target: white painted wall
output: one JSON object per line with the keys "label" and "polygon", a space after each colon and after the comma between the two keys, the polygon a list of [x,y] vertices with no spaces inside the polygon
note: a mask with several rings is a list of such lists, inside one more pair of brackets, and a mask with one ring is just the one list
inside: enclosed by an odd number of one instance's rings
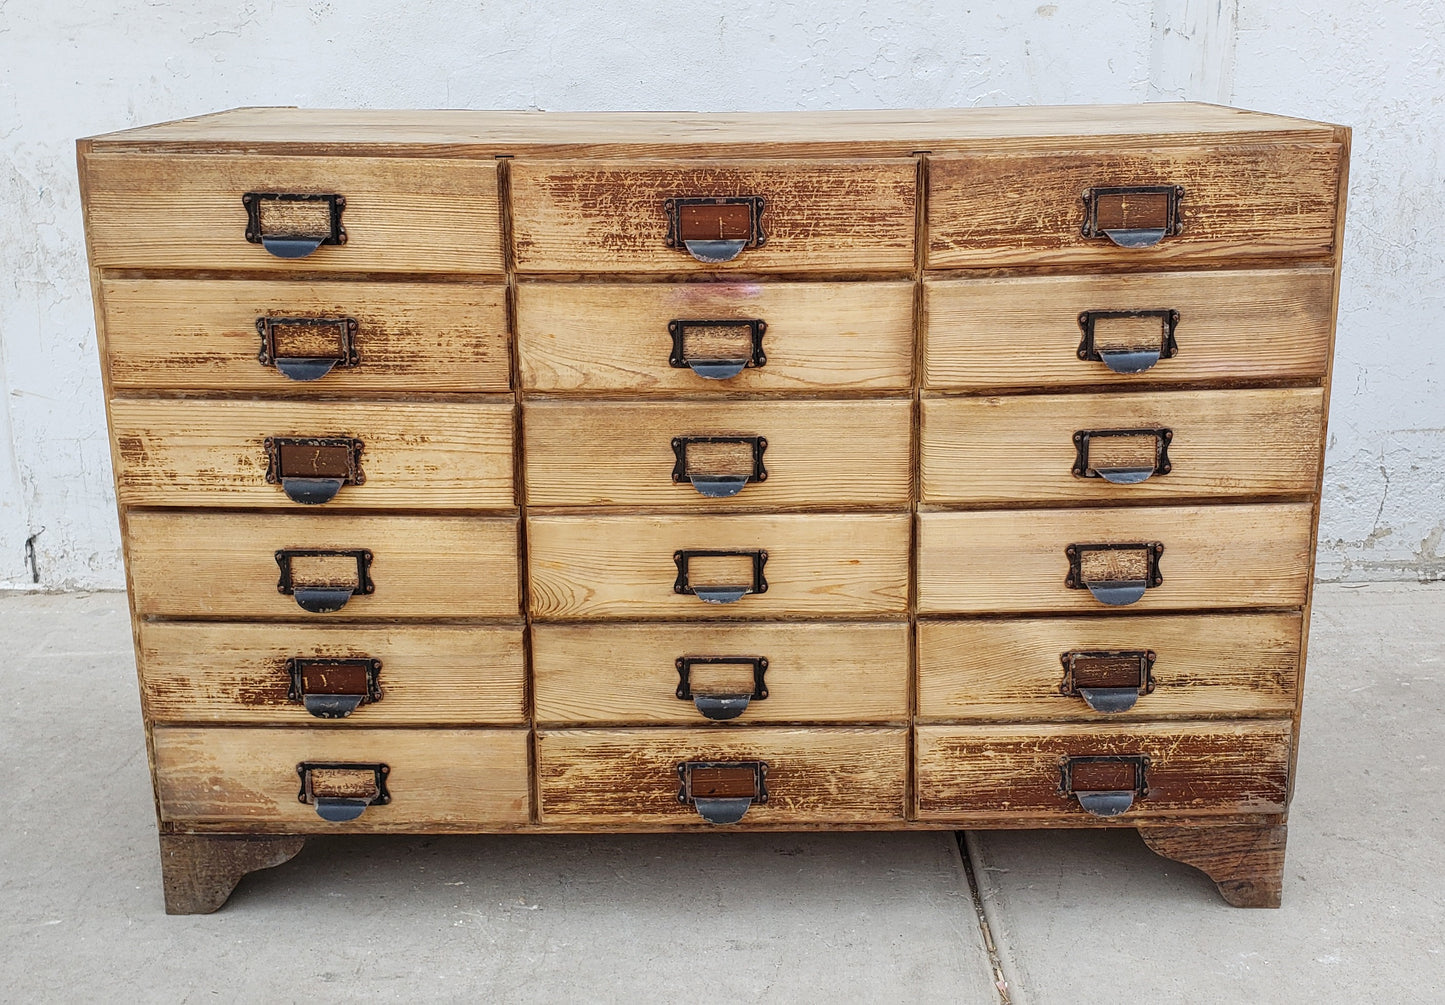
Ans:
{"label": "white painted wall", "polygon": [[1385,9],[1351,0],[1317,0],[1310,9],[1255,0],[1067,0],[1043,5],[935,0],[825,4],[810,0],[657,0],[636,3],[397,0],[101,0],[0,0],[0,544],[0,586],[29,586],[24,543],[32,534],[43,589],[116,587],[122,582],[73,156],[75,137],[239,105],[592,109],[799,109],[1112,102],[1194,98],[1342,122],[1356,126],[1351,209],[1323,525],[1321,575],[1332,579],[1445,578],[1445,407],[1441,397],[1440,328],[1445,287],[1445,15],[1437,0],[1393,0]]}

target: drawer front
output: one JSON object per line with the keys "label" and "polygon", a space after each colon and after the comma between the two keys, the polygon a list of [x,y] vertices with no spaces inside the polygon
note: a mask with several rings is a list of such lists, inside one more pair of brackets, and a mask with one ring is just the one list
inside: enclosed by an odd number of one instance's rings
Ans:
{"label": "drawer front", "polygon": [[[938,156],[929,161],[929,268],[1165,262],[1204,262],[1254,258],[1323,257],[1333,252],[1342,147],[1335,143],[1243,146],[1198,146],[1110,152],[1009,152]],[[1122,187],[1181,188],[1176,214],[1169,214],[1167,193],[1109,193]],[[1149,232],[1177,222],[1179,231],[1157,238]],[[1107,235],[1111,232],[1124,242],[1156,240],[1149,246],[1121,246]],[[1094,193],[1094,214],[1081,194]],[[1099,236],[1084,236],[1087,222]]]}
{"label": "drawer front", "polygon": [[[510,170],[516,266],[520,272],[841,272],[867,270],[906,272],[913,267],[917,166],[912,159],[836,160],[626,161],[516,159]],[[718,237],[748,244],[727,261],[700,261],[684,245]],[[713,209],[690,206],[688,200],[734,199],[733,203]],[[669,201],[681,200],[670,216]]]}
{"label": "drawer front", "polygon": [[[319,272],[382,271],[425,273],[503,273],[496,166],[492,160],[224,155],[148,155],[89,153],[82,164],[92,265],[102,268],[185,268]],[[242,197],[248,194],[338,196],[345,198],[337,219],[345,242],[324,243],[303,257],[285,258],[246,238],[252,223]],[[324,226],[316,203],[263,200],[258,212],[262,229],[257,240],[317,234]]]}
{"label": "drawer front", "polygon": [[528,504],[532,507],[614,505],[710,511],[722,509],[853,505],[907,507],[910,482],[911,402],[895,401],[739,401],[639,404],[527,403],[524,415]]}
{"label": "drawer front", "polygon": [[[919,515],[918,551],[918,610],[924,614],[1068,611],[1131,613],[1136,611],[1252,607],[1296,607],[1305,602],[1310,562],[1310,504],[1267,504],[1259,505],[927,513]],[[1163,582],[1144,589],[1138,600],[1124,607],[1101,600],[1085,585],[1129,581],[1135,576],[1136,545],[1163,543],[1156,567]],[[1079,547],[1082,580],[1078,589],[1066,586],[1071,564],[1066,548]],[[1093,551],[1096,545],[1120,545],[1117,556]]]}
{"label": "drawer front", "polygon": [[[1328,366],[1332,325],[1333,271],[1325,267],[1241,272],[1152,273],[1013,277],[925,282],[924,387],[969,390],[1099,386],[1137,387],[1276,380],[1321,381]],[[1130,351],[1160,352],[1158,360],[1143,371],[1149,356],[1129,358]],[[1173,356],[1165,344],[1165,322],[1173,323]]]}
{"label": "drawer front", "polygon": [[[104,342],[112,387],[117,390],[201,390],[283,394],[292,397],[351,392],[506,392],[510,386],[504,286],[469,283],[306,282],[110,279],[101,280],[105,327]],[[312,358],[334,363],[319,378]]]}
{"label": "drawer front", "polygon": [[[162,723],[266,724],[354,729],[369,726],[447,724],[521,724],[525,722],[523,636],[520,625],[505,627],[215,624],[140,621],[137,626],[143,697],[148,719]],[[363,695],[362,701],[342,717],[324,715],[335,709],[328,694]],[[353,679],[366,661],[373,661],[375,692],[353,688]]]}
{"label": "drawer front", "polygon": [[921,621],[918,626],[918,713],[923,719],[1106,720],[1171,717],[1244,716],[1288,717],[1294,713],[1300,665],[1302,618],[1298,613],[1272,614],[937,621]]}
{"label": "drawer front", "polygon": [[[156,786],[161,821],[201,829],[292,833],[405,832],[419,828],[467,832],[526,825],[530,805],[527,730],[466,730],[259,728],[201,728],[157,726],[153,732]],[[342,823],[320,818],[317,805],[301,801],[301,764],[385,765],[388,803],[365,806],[357,818]],[[346,791],[346,779],[333,776],[324,787],[319,776],[314,788],[321,794]]]}
{"label": "drawer front", "polygon": [[1285,812],[1292,724],[1287,720],[1206,723],[1028,726],[918,726],[916,733],[917,808],[919,820],[964,820],[1006,816],[1011,820],[1053,821],[1066,826],[1083,826],[1102,818],[1085,808],[1090,792],[1109,792],[1119,782],[1109,777],[1112,764],[1075,764],[1070,772],[1074,790],[1085,792],[1085,798],[1063,791],[1063,761],[1072,758],[1149,758],[1144,770],[1145,791],[1136,793],[1128,809],[1109,819],[1124,823],[1153,817]]}
{"label": "drawer front", "polygon": [[[912,370],[913,285],[905,282],[795,283],[588,284],[520,283],[517,294],[518,353],[522,385],[530,390],[563,392],[706,393],[730,391],[763,392],[908,389]],[[737,365],[708,369],[709,361],[742,360],[742,368],[726,376]],[[748,323],[761,323],[758,332],[738,327]]]}
{"label": "drawer front", "polygon": [[898,615],[906,611],[909,535],[907,515],[752,515],[680,517],[528,517],[531,616],[544,620],[646,618],[689,619],[825,615]]}
{"label": "drawer front", "polygon": [[796,722],[899,721],[908,719],[908,625],[890,624],[657,625],[536,626],[532,640],[536,718],[541,723],[658,723],[703,726],[730,719],[736,722]]}
{"label": "drawer front", "polygon": [[1323,411],[1323,390],[1309,389],[1246,390],[925,399],[922,403],[921,450],[922,498],[927,503],[952,504],[1064,501],[1162,501],[1174,498],[1309,495],[1317,484]]}
{"label": "drawer front", "polygon": [[680,801],[679,763],[692,762],[764,762],[767,801],[749,805],[740,824],[785,827],[797,824],[900,821],[904,817],[907,735],[906,729],[765,728],[732,730],[654,729],[610,730],[554,730],[537,732],[540,821],[545,825],[577,823],[613,824],[620,826],[712,826],[693,805]]}
{"label": "drawer front", "polygon": [[270,506],[339,509],[513,509],[513,403],[499,401],[466,403],[406,402],[363,404],[347,402],[288,402],[119,399],[111,402],[111,420],[118,461],[117,487],[121,504],[137,506]]}
{"label": "drawer front", "polygon": [[[511,518],[224,514],[133,511],[127,514],[131,590],[136,615],[227,617],[303,620],[320,619],[510,617],[518,616],[517,521]],[[324,608],[332,590],[351,591],[339,609],[322,613],[302,608],[302,600]],[[298,553],[285,561],[291,567],[292,593],[282,593],[279,554],[287,549]],[[373,593],[357,586],[361,552],[372,553],[366,569]]]}

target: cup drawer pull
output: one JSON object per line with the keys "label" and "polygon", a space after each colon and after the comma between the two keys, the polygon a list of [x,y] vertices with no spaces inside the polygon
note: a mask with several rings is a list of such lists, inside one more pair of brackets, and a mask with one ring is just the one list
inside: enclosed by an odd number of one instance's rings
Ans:
{"label": "cup drawer pull", "polygon": [[763,197],[741,196],[737,197],[695,197],[664,199],[664,212],[667,218],[666,246],[684,250],[700,263],[719,264],[734,260],[743,250],[764,245],[767,239],[760,222],[765,203]]}
{"label": "cup drawer pull", "polygon": [[1150,369],[1160,360],[1174,357],[1179,352],[1175,332],[1181,316],[1178,310],[1084,311],[1077,318],[1083,333],[1077,353],[1080,360],[1101,362],[1112,371],[1123,374],[1141,373]]}
{"label": "cup drawer pull", "polygon": [[1164,550],[1162,542],[1140,543],[1071,544],[1064,550],[1070,564],[1065,586],[1070,589],[1087,589],[1097,601],[1112,606],[1125,606],[1136,602],[1143,597],[1146,590],[1161,585],[1163,581],[1159,568],[1159,560]]}
{"label": "cup drawer pull", "polygon": [[767,364],[761,341],[768,325],[760,319],[730,319],[696,320],[672,319],[667,326],[672,342],[669,363],[672,368],[689,368],[700,377],[713,380],[722,380],[734,377],[749,367],[757,368]]}
{"label": "cup drawer pull", "polygon": [[1103,713],[1119,713],[1133,708],[1140,696],[1152,693],[1156,685],[1151,672],[1157,656],[1152,650],[1129,650],[1125,651],[1071,651],[1061,654],[1063,677],[1059,690],[1062,695],[1081,697],[1092,710]]}
{"label": "cup drawer pull", "polygon": [[365,549],[336,550],[326,549],[280,549],[274,553],[281,573],[277,587],[279,593],[292,596],[301,608],[311,613],[333,613],[343,608],[353,596],[373,594],[374,586],[369,573],[373,552]]}
{"label": "cup drawer pull", "polygon": [[675,663],[679,678],[676,694],[677,699],[692,701],[700,714],[712,721],[725,721],[739,717],[753,700],[765,700],[769,695],[764,679],[770,661],[762,657],[725,656],[678,657]]}
{"label": "cup drawer pull", "polygon": [[304,382],[319,379],[335,369],[359,366],[360,358],[356,343],[359,322],[352,318],[257,317],[256,327],[261,339],[261,347],[257,358],[262,365],[273,366],[284,376],[293,381]]}
{"label": "cup drawer pull", "polygon": [[676,551],[673,557],[678,570],[674,588],[674,593],[695,596],[706,603],[727,604],[736,602],[746,595],[764,593],[769,588],[763,573],[769,554],[762,550],[735,550],[690,549]]}
{"label": "cup drawer pull", "polygon": [[1131,808],[1136,798],[1146,798],[1148,757],[1143,755],[1061,756],[1059,793],[1063,796],[1075,798],[1085,811],[1095,816],[1108,817],[1118,816]]}
{"label": "cup drawer pull", "polygon": [[296,657],[287,660],[287,670],[290,680],[289,701],[303,705],[313,717],[328,719],[346,718],[362,704],[379,701],[383,697],[379,679],[382,662],[368,657],[350,658],[308,658]]}
{"label": "cup drawer pull", "polygon": [[1075,477],[1098,478],[1114,484],[1139,484],[1156,475],[1166,475],[1173,469],[1167,451],[1173,436],[1172,430],[1165,428],[1140,429],[1079,430],[1072,436],[1078,454],[1072,470]]}
{"label": "cup drawer pull", "polygon": [[689,482],[702,496],[716,498],[730,497],[738,494],[748,483],[765,481],[768,475],[762,461],[768,440],[759,436],[684,436],[672,438],[671,445],[676,458],[671,480],[675,483]]}
{"label": "cup drawer pull", "polygon": [[313,805],[319,817],[330,822],[345,822],[357,819],[369,806],[389,804],[391,798],[385,784],[390,767],[383,763],[301,762],[296,769],[302,783],[298,798],[300,802]]}
{"label": "cup drawer pull", "polygon": [[766,785],[767,764],[762,761],[689,761],[679,763],[677,769],[681,785],[678,795],[679,802],[692,805],[703,818],[712,824],[729,824],[738,822],[753,804],[764,804],[769,800]]}
{"label": "cup drawer pull", "polygon": [[1185,190],[1179,186],[1159,186],[1101,187],[1090,188],[1083,193],[1084,218],[1080,233],[1086,238],[1104,237],[1123,248],[1141,248],[1155,245],[1168,236],[1175,236],[1183,230],[1179,210]]}
{"label": "cup drawer pull", "polygon": [[268,437],[263,444],[267,459],[266,483],[280,484],[285,495],[294,502],[306,505],[324,504],[334,498],[343,485],[360,485],[366,480],[360,464],[364,443],[356,438],[302,438]]}
{"label": "cup drawer pull", "polygon": [[341,216],[346,204],[345,198],[337,194],[296,194],[248,192],[241,197],[248,216],[245,237],[248,242],[262,245],[270,254],[282,259],[295,259],[307,257],[323,245],[340,245],[346,242],[346,233],[341,224]]}

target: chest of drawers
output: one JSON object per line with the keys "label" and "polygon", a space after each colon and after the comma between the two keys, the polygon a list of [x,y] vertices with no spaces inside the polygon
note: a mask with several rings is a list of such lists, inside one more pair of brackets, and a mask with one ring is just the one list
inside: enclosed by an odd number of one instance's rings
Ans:
{"label": "chest of drawers", "polygon": [[1208,105],[723,115],[239,110],[80,141],[79,157],[108,415],[169,911],[214,911],[246,872],[283,862],[320,833],[866,828],[1134,827],[1161,854],[1203,868],[1235,905],[1278,905],[1304,666],[1349,139],[1344,128]]}

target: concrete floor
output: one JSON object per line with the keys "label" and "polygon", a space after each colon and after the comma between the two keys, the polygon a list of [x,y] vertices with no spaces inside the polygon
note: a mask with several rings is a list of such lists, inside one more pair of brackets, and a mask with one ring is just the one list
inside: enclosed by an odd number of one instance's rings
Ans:
{"label": "concrete floor", "polygon": [[[314,839],[292,863],[248,877],[221,913],[196,918],[162,914],[157,847],[123,596],[101,594],[0,598],[0,749],[5,769],[0,776],[0,1001],[302,1001],[306,1000],[687,1001],[691,1000],[1000,1003],[964,863],[951,834],[760,835]],[[1445,666],[1445,585],[1319,589],[1283,908],[1275,912],[1227,908],[1203,875],[1149,853],[1133,832],[999,832],[970,834],[965,842],[1010,1002],[1445,1002]]]}

